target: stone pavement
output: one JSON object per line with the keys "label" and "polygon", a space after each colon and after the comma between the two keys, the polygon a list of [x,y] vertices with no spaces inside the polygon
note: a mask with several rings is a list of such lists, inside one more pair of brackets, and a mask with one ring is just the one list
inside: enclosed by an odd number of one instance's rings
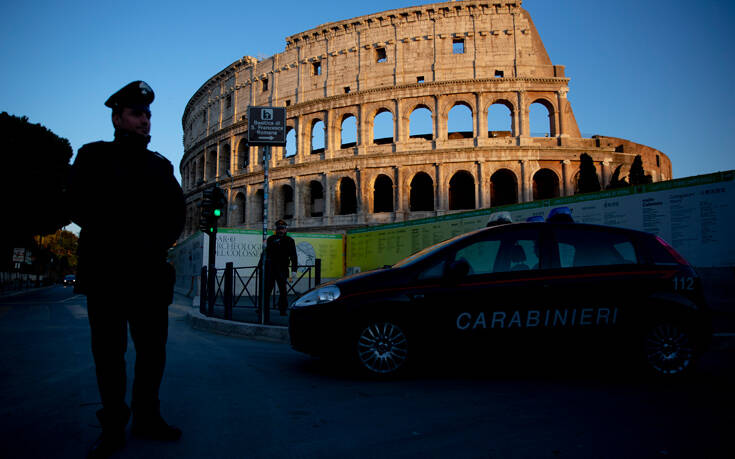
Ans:
{"label": "stone pavement", "polygon": [[215,317],[209,317],[199,312],[199,304],[189,297],[179,294],[175,294],[173,303],[170,307],[186,313],[186,320],[193,328],[214,333],[232,336],[255,339],[264,341],[289,343],[288,330],[288,317],[279,315],[278,310],[271,310],[270,317],[271,324],[265,325],[257,323],[257,317],[253,308],[233,308],[233,320],[226,320],[219,318],[224,316],[222,306],[215,307]]}

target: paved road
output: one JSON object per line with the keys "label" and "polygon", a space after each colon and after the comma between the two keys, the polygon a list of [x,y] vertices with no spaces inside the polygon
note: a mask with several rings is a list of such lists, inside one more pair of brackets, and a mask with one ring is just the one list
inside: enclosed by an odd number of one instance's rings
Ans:
{"label": "paved road", "polygon": [[[377,383],[344,375],[342,370],[294,352],[287,345],[221,336],[191,329],[179,309],[170,309],[169,362],[162,390],[162,409],[166,417],[184,430],[184,437],[176,444],[162,444],[132,438],[119,458],[427,458],[608,458],[735,457],[732,434],[735,424],[735,354],[732,348],[708,352],[697,375],[687,383],[663,387],[600,368],[585,372],[568,367],[558,372],[509,367],[490,373],[477,370],[493,361],[479,355],[473,368],[446,367],[433,371],[425,370],[405,380]],[[85,299],[60,286],[0,300],[0,458],[80,458],[99,432],[94,413],[99,406],[90,351]],[[134,353],[132,346],[127,355],[131,372]]]}

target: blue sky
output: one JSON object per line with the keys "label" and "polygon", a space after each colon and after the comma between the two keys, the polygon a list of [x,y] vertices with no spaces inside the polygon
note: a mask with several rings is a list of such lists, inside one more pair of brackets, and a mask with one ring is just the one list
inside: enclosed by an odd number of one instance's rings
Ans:
{"label": "blue sky", "polygon": [[[284,50],[285,37],[324,23],[429,2],[376,0],[371,2],[315,1],[248,2],[224,0],[217,2],[165,1],[32,1],[3,3],[0,7],[0,110],[30,119],[69,139],[75,151],[86,142],[113,138],[109,110],[102,105],[108,96],[128,82],[142,78],[155,89],[151,148],[167,156],[177,168],[183,153],[181,119],[187,100],[210,77],[244,55],[266,57]],[[735,92],[730,81],[735,70],[731,25],[735,20],[735,1],[630,0],[600,1],[578,0],[525,0],[522,5],[530,12],[553,63],[566,66],[566,75],[571,78],[569,98],[582,133],[621,137],[659,149],[672,159],[675,178],[735,169],[735,158],[731,141],[735,125]]]}

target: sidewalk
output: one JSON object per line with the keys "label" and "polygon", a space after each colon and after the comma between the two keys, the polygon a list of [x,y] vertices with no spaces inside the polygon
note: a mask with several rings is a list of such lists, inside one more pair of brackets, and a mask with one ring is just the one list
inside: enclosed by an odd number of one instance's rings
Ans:
{"label": "sidewalk", "polygon": [[[288,328],[288,316],[280,316],[278,311],[271,310],[270,318],[273,325],[264,325],[256,323],[257,317],[254,310],[250,308],[233,308],[233,321],[223,319],[215,317],[207,317],[199,311],[199,304],[193,305],[193,299],[180,294],[175,294],[173,303],[170,307],[186,314],[186,319],[192,328],[204,331],[230,336],[247,338],[266,341],[285,343],[289,343]],[[223,317],[223,307],[215,307],[215,315]],[[242,322],[237,320],[247,320],[252,322]]]}

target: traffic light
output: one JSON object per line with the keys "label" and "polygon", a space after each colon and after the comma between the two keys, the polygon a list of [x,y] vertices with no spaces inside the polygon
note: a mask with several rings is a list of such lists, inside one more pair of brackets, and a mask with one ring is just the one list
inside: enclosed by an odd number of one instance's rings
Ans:
{"label": "traffic light", "polygon": [[210,188],[203,190],[202,196],[202,200],[199,206],[201,210],[200,217],[200,230],[208,234],[212,235],[217,232],[218,220],[224,213],[225,206],[228,204],[224,192],[221,188],[215,186]]}
{"label": "traffic light", "polygon": [[212,190],[213,213],[214,217],[219,218],[224,214],[224,210],[227,204],[227,200],[224,191],[220,188],[215,186]]}

